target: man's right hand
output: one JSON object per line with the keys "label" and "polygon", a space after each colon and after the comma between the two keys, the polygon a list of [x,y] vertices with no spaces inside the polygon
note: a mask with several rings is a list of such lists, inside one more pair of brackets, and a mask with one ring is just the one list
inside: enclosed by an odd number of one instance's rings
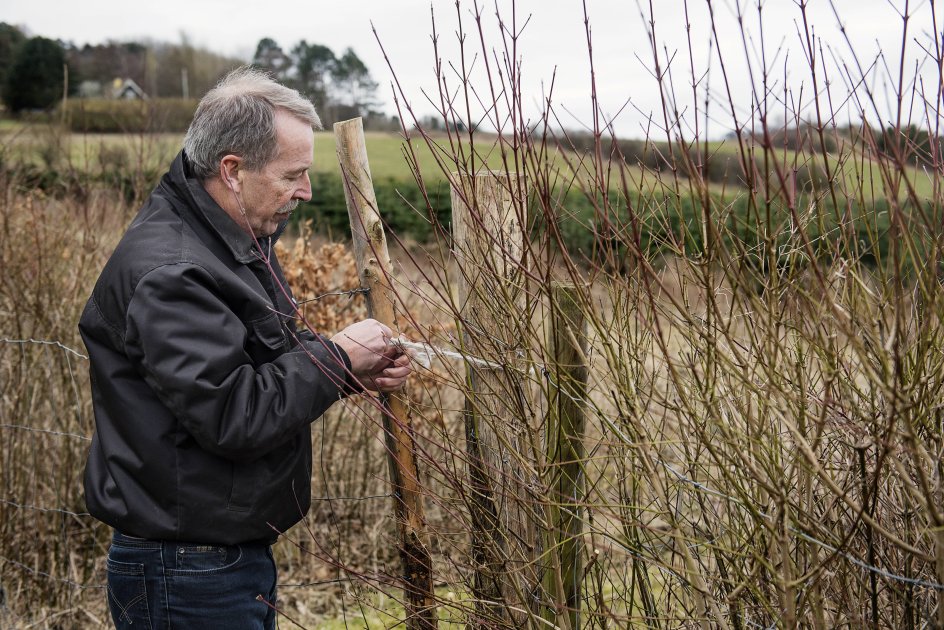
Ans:
{"label": "man's right hand", "polygon": [[394,391],[401,388],[412,370],[409,356],[405,354],[399,346],[390,342],[394,334],[387,326],[374,319],[367,319],[351,325],[336,334],[330,339],[346,352],[351,362],[353,375],[365,388],[380,391]]}

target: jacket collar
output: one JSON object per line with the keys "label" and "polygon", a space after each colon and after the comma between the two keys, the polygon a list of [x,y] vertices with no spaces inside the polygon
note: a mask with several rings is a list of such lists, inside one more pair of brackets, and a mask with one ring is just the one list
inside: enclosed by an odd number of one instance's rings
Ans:
{"label": "jacket collar", "polygon": [[[258,254],[254,253],[256,240],[242,229],[217,203],[210,195],[199,180],[193,174],[191,164],[183,149],[173,161],[169,172],[170,178],[175,188],[188,199],[190,205],[203,220],[217,235],[238,262],[245,264],[258,260]],[[287,227],[287,221],[281,223],[273,236],[257,238],[263,252],[268,252]]]}

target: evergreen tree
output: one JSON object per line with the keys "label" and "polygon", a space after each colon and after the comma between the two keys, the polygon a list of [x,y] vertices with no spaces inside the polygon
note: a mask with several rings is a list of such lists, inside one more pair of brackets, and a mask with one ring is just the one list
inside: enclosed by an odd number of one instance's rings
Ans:
{"label": "evergreen tree", "polygon": [[352,49],[348,48],[335,64],[332,79],[334,90],[334,97],[338,104],[352,108],[357,111],[358,115],[365,116],[370,113],[376,105],[376,92],[378,85],[371,76],[366,66]]}
{"label": "evergreen tree", "polygon": [[20,29],[4,22],[0,22],[0,86],[4,86],[8,72],[13,62],[14,56],[16,49],[26,38]]}
{"label": "evergreen tree", "polygon": [[257,68],[270,72],[276,79],[283,82],[287,79],[289,71],[292,65],[292,60],[273,39],[266,37],[259,41],[252,61],[252,65]]}
{"label": "evergreen tree", "polygon": [[62,46],[53,40],[41,37],[33,37],[20,44],[17,48],[4,85],[4,100],[11,111],[16,112],[26,109],[47,109],[54,105],[62,95],[63,87],[65,56]]}
{"label": "evergreen tree", "polygon": [[258,42],[252,65],[257,68],[267,71],[283,83],[294,88],[311,100],[326,126],[336,121],[355,116],[369,116],[377,105],[376,92],[378,85],[372,78],[366,66],[350,47],[338,58],[328,46],[301,40],[286,54],[275,40],[265,37]]}
{"label": "evergreen tree", "polygon": [[308,44],[305,40],[301,40],[290,50],[294,61],[295,74],[293,83],[295,88],[311,100],[319,113],[323,112],[327,109],[329,80],[337,63],[334,53],[330,48],[319,44]]}

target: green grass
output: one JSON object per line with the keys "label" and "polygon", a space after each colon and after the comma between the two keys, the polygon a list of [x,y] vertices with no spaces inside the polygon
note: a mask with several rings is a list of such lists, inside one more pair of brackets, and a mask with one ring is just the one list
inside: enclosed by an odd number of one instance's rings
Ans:
{"label": "green grass", "polygon": [[[62,132],[58,127],[41,124],[31,124],[7,119],[0,121],[0,150],[9,163],[47,166],[52,158],[58,160],[57,167],[74,169],[83,173],[97,174],[111,162],[129,163],[147,170],[162,171],[183,144],[183,133],[135,134],[90,134]],[[410,165],[414,158],[424,181],[445,181],[445,172],[455,172],[459,167],[446,156],[451,153],[447,137],[442,134],[432,136],[434,150],[418,135],[412,138],[412,154],[401,134],[382,132],[366,132],[365,137],[372,176],[376,179],[388,178],[410,182],[415,178]],[[474,151],[469,149],[467,136],[462,139],[469,164],[482,164],[491,169],[504,169],[505,165],[495,135],[477,134],[474,139]],[[313,173],[328,173],[340,176],[333,131],[315,133]],[[565,172],[569,171],[566,158],[555,150],[553,165]],[[515,167],[511,161],[508,166],[512,171]]]}
{"label": "green grass", "polygon": [[82,174],[97,175],[111,167],[158,171],[165,168],[181,146],[183,138],[182,134],[81,134],[62,132],[58,127],[41,124],[25,124],[7,120],[0,123],[0,151],[8,164],[20,164],[43,168],[53,167],[59,170],[72,170]]}
{"label": "green grass", "polygon": [[[182,146],[183,134],[175,133],[149,134],[86,134],[62,132],[58,128],[39,124],[29,124],[3,119],[0,123],[0,148],[8,162],[42,166],[48,165],[49,158],[55,157],[61,167],[71,168],[84,173],[96,174],[100,172],[103,164],[116,161],[138,163],[150,170],[162,170]],[[366,141],[372,176],[378,179],[389,178],[413,181],[413,175],[406,158],[406,144],[399,134],[380,132],[366,132]],[[334,134],[329,131],[315,133],[314,173],[329,173],[340,175],[340,168],[336,156]],[[418,138],[413,141],[417,164],[425,180],[441,180],[445,177],[434,156],[425,142]],[[485,159],[489,168],[502,168],[501,154],[495,149],[495,138],[491,136],[476,136],[476,159]],[[444,135],[434,139],[438,143],[448,142]],[[456,170],[455,164],[445,168]],[[441,157],[446,151],[437,151]]]}
{"label": "green grass", "polygon": [[[411,163],[415,160],[418,170],[424,181],[440,182],[446,179],[446,172],[477,170],[482,167],[495,170],[522,170],[525,165],[515,165],[512,157],[503,158],[496,136],[489,134],[476,134],[470,149],[467,136],[463,136],[462,141],[466,164],[459,164],[453,159],[448,137],[444,134],[431,135],[433,149],[417,133],[411,137],[412,152],[401,134],[382,132],[365,132],[365,139],[372,176],[374,180],[388,178],[404,181],[414,179]],[[340,175],[340,168],[336,156],[334,134],[326,131],[315,134],[315,158],[314,171]],[[569,172],[568,161],[560,151],[551,150],[552,165],[563,172]]]}
{"label": "green grass", "polygon": [[23,127],[23,124],[18,121],[10,119],[0,118],[0,133],[5,133],[14,132]]}
{"label": "green grass", "polygon": [[[19,163],[42,167],[55,163],[58,168],[69,168],[83,173],[96,175],[114,165],[132,166],[139,171],[162,171],[182,145],[183,135],[179,133],[145,134],[87,134],[63,132],[46,124],[0,119],[0,152],[7,163]],[[416,133],[412,139],[413,154],[400,134],[381,132],[366,132],[366,141],[372,176],[376,179],[414,180],[410,164],[413,158],[425,182],[445,181],[445,172],[459,171],[459,166],[448,156],[452,154],[448,139],[444,134],[432,135],[434,150]],[[846,153],[841,163],[837,153],[826,157],[832,172],[840,171],[842,175],[837,190],[840,194],[872,200],[886,196],[881,174],[874,162],[854,159]],[[475,136],[474,152],[469,150],[467,137],[462,137],[468,161],[477,165],[483,163],[487,168],[503,170],[505,165],[494,135],[480,134]],[[315,134],[315,151],[313,172],[340,175],[333,132],[323,131]],[[740,180],[740,167],[736,159],[737,143],[733,140],[709,142],[709,152],[715,160],[729,160],[733,181]],[[593,175],[581,166],[577,156],[552,150],[552,165],[567,179],[575,166],[582,181],[588,181]],[[934,194],[931,177],[920,169],[909,166],[905,171],[919,198],[929,199]],[[824,172],[822,154],[800,156],[796,163],[812,171]],[[657,180],[636,166],[626,172],[633,181]],[[719,195],[741,187],[710,182],[709,191]],[[897,193],[900,198],[906,194],[905,185],[899,185]],[[788,151],[785,157],[792,166],[794,154]],[[514,163],[510,162],[508,168],[514,170]]]}
{"label": "green grass", "polygon": [[[887,193],[878,164],[875,160],[863,159],[861,145],[854,156],[847,150],[841,155],[835,152],[828,153],[825,161],[832,174],[841,173],[841,177],[837,179],[837,194],[863,198],[868,201],[893,196]],[[785,160],[791,169],[795,160],[798,167],[804,166],[825,176],[824,160],[822,153],[797,155],[795,151],[779,149],[774,152],[781,161]],[[906,166],[904,173],[920,199],[929,199],[934,195],[933,176],[920,168]],[[730,158],[737,167],[738,142],[730,139],[708,143],[709,153],[716,159]],[[907,187],[900,181],[897,190],[897,194],[900,200],[907,195]]]}

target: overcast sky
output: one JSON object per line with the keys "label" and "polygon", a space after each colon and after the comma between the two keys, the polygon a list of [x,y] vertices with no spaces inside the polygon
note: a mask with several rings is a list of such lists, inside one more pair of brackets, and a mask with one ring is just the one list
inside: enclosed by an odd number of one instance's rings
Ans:
{"label": "overcast sky", "polygon": [[[432,111],[421,91],[437,94],[432,43],[431,7],[435,14],[443,65],[459,65],[458,18],[454,0],[282,0],[272,3],[242,0],[161,0],[157,2],[131,2],[127,0],[0,0],[0,20],[25,27],[29,33],[83,44],[142,39],[178,41],[184,32],[193,44],[249,60],[260,37],[272,37],[287,50],[300,39],[325,44],[337,53],[352,46],[379,82],[385,111],[394,113],[390,84],[393,79],[370,27],[373,22],[410,103],[421,115]],[[717,137],[731,126],[718,50],[724,58],[730,89],[741,121],[751,119],[752,86],[761,91],[760,38],[756,0],[741,0],[749,35],[747,45],[754,69],[752,78],[735,16],[736,0],[713,0],[718,39],[709,53],[711,27],[706,0],[689,0],[693,61],[689,59],[684,0],[655,0],[655,35],[663,70],[670,69],[678,106],[692,132],[694,104],[703,111],[704,87],[711,86],[709,133]],[[552,75],[554,111],[566,128],[592,124],[590,69],[581,0],[498,0],[498,8],[509,29],[515,9],[526,118],[537,119]],[[647,29],[649,0],[585,0],[591,27],[598,97],[604,117],[613,121],[620,136],[641,136],[650,116],[662,125],[661,105]],[[896,82],[901,53],[903,0],[834,0],[862,66],[867,67],[883,52],[878,71],[870,74],[870,88],[878,95],[881,118],[891,116],[886,102],[889,67]],[[771,74],[769,103],[783,102],[786,84],[791,110],[799,103],[809,113],[813,89],[800,36],[802,16],[795,0],[767,0],[763,4],[765,49]],[[839,105],[848,98],[850,80],[840,68],[854,66],[829,0],[809,0],[808,19],[822,42],[829,92],[834,108],[849,116]],[[931,0],[912,0],[905,68],[908,78],[918,73],[931,100],[939,80],[921,48],[933,40]],[[473,69],[473,86],[486,90],[482,49],[475,27],[472,1],[461,0],[460,12],[467,35],[467,60],[477,56]],[[505,51],[495,14],[495,1],[482,4],[486,52],[501,57]],[[449,86],[459,83],[453,70],[445,70]],[[699,89],[697,98],[692,93],[692,62]],[[483,112],[473,104],[474,118]]]}

